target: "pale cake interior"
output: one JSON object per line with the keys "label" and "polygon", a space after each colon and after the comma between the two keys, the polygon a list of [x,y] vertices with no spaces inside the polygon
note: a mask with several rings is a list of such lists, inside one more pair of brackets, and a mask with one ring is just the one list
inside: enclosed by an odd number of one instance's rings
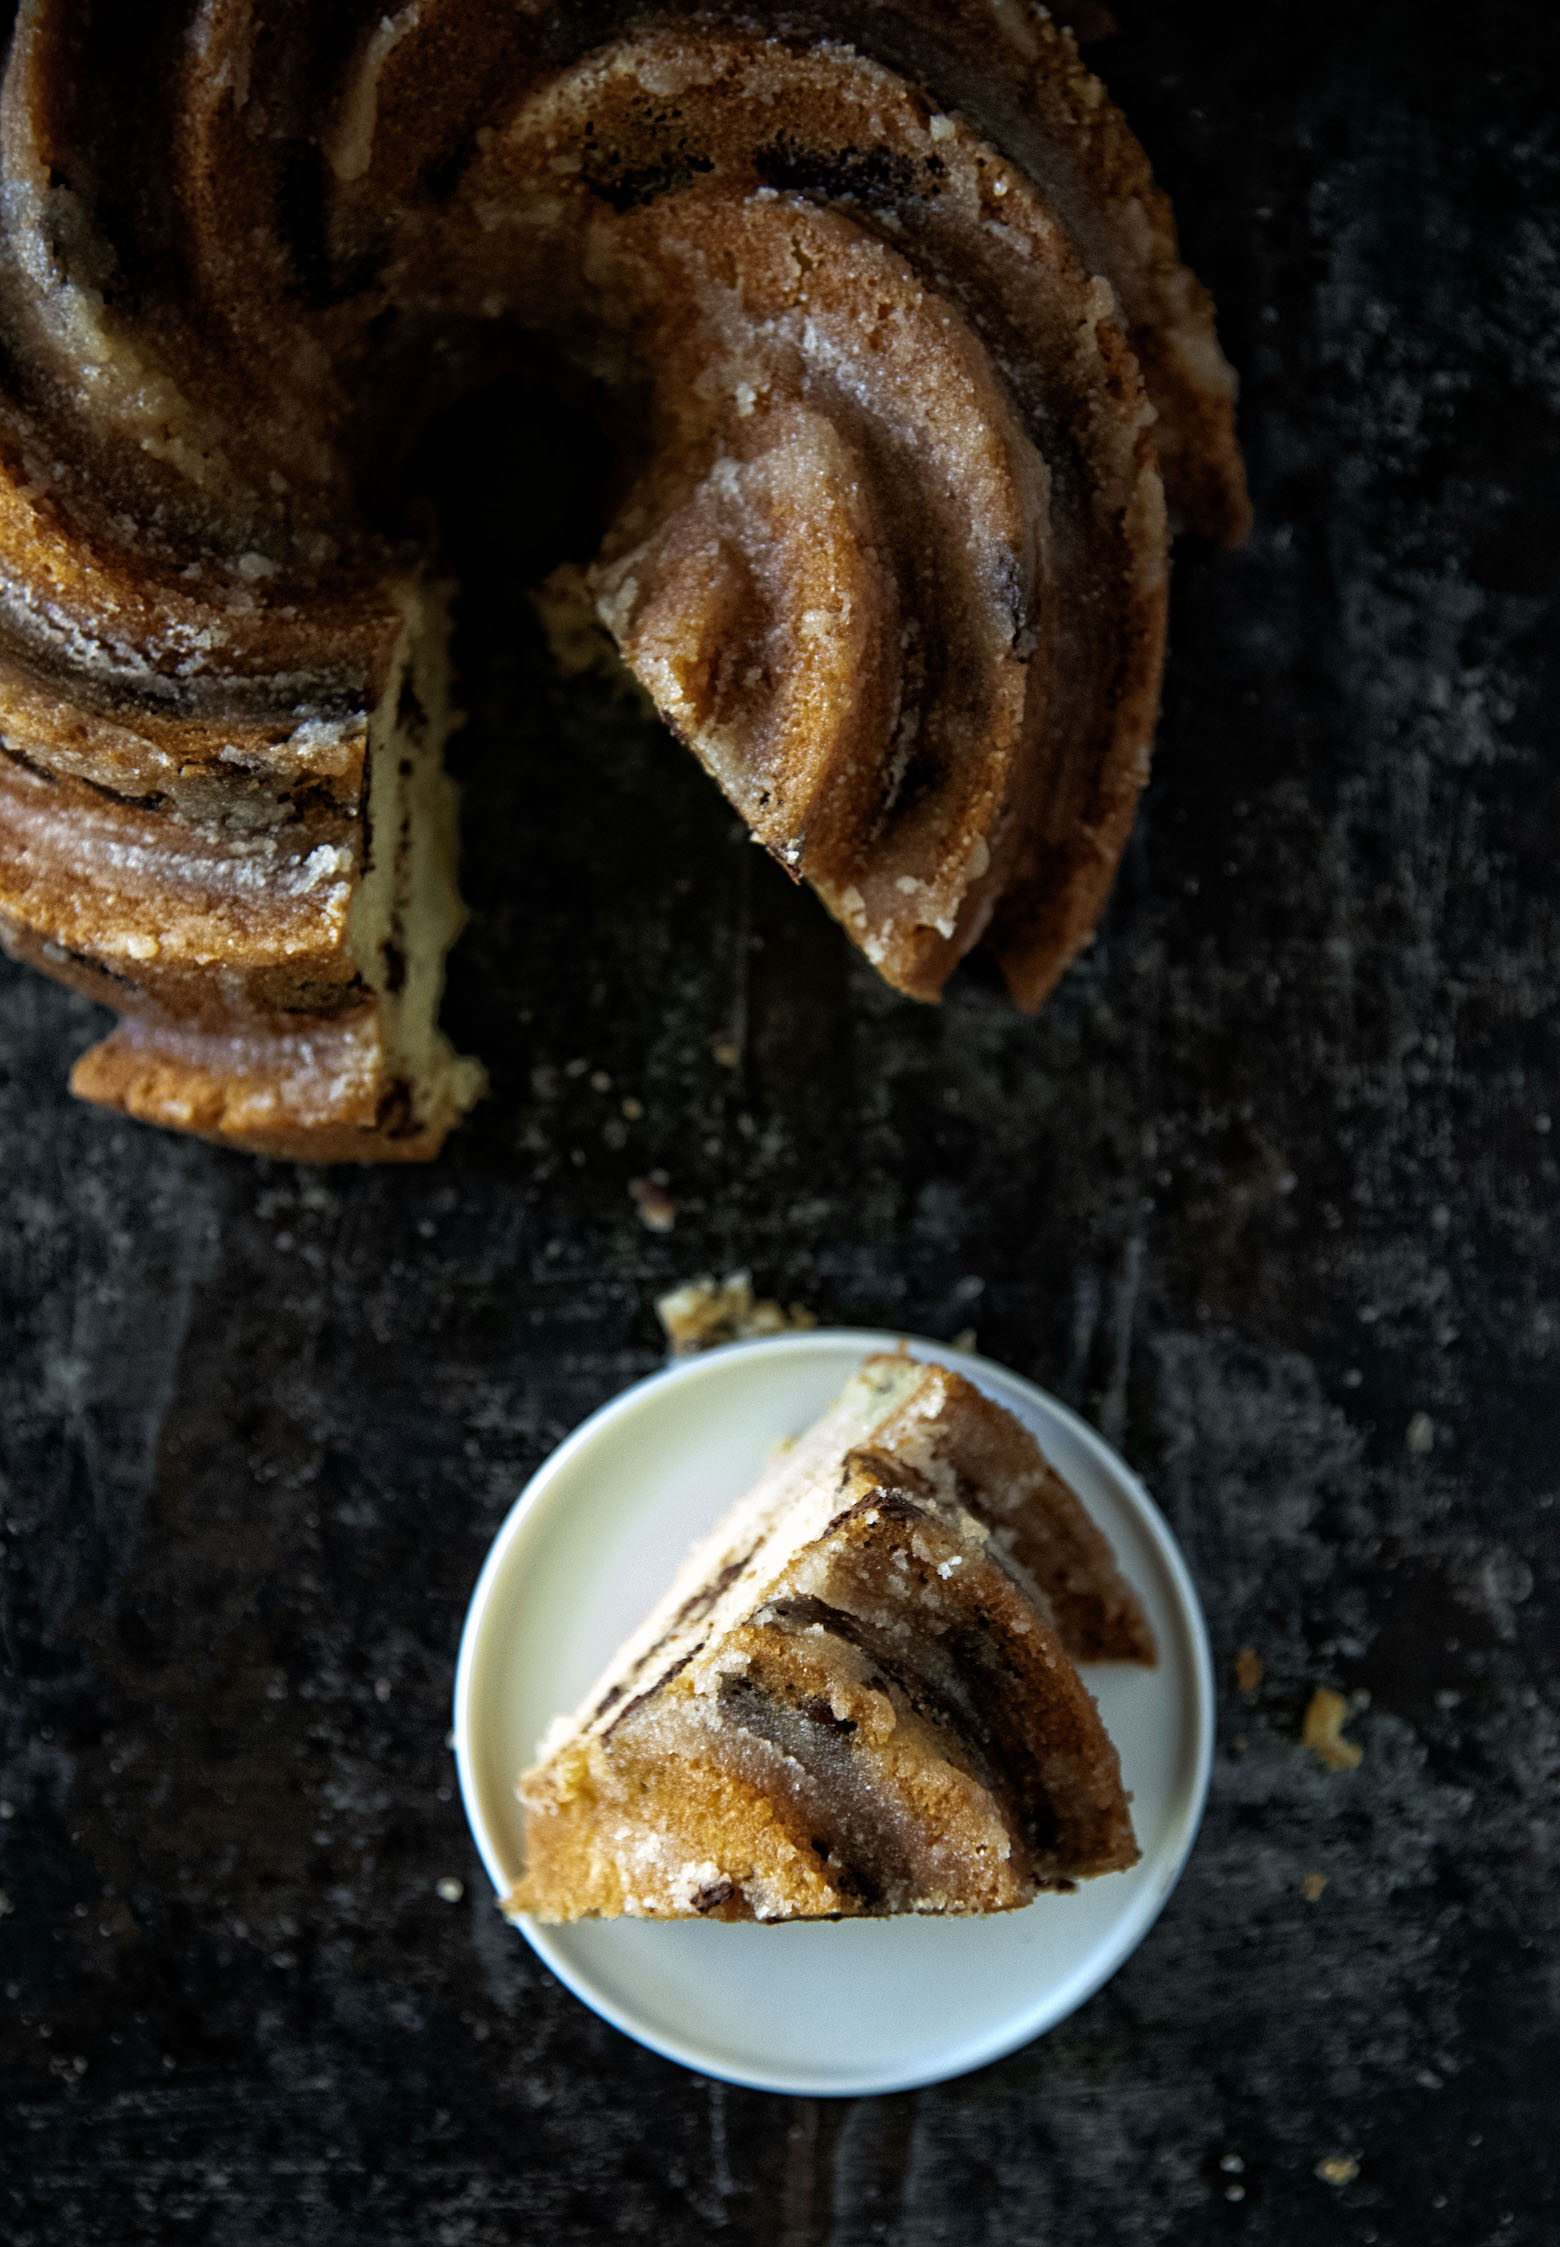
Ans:
{"label": "pale cake interior", "polygon": [[369,719],[365,865],[347,923],[347,945],[363,980],[377,995],[376,1019],[386,1078],[405,1089],[409,1125],[441,1135],[480,1096],[485,1080],[480,1062],[458,1054],[438,1025],[447,954],[467,918],[457,885],[458,789],[443,768],[443,751],[459,715],[452,706],[447,596],[439,588],[409,585],[399,589],[397,602],[405,621],[384,693]]}

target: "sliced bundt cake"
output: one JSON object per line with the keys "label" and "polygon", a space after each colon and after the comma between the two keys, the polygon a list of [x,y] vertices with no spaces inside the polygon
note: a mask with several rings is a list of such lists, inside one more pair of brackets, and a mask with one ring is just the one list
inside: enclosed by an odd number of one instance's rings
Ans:
{"label": "sliced bundt cake", "polygon": [[443,595],[394,512],[397,467],[432,414],[506,371],[546,369],[620,437],[622,498],[587,586],[625,661],[762,842],[901,991],[934,999],[959,958],[985,940],[1023,1007],[1038,1003],[1094,927],[1144,781],[1158,702],[1170,529],[1238,539],[1247,518],[1230,374],[1140,147],[1045,9],[989,0],[606,0],[592,7],[430,0],[385,13],[377,0],[22,0],[0,92],[0,941],[120,1013],[123,1025],[77,1066],[77,1090],[141,1117],[262,1151],[317,1159],[428,1157],[482,1082],[436,1027],[445,950],[458,928]]}

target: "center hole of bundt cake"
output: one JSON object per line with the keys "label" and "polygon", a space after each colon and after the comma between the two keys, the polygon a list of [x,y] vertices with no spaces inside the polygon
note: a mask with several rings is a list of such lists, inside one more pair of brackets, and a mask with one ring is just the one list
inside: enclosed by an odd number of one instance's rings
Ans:
{"label": "center hole of bundt cake", "polygon": [[[632,397],[608,401],[577,378],[530,368],[494,378],[435,413],[412,446],[383,506],[383,529],[437,537],[440,563],[458,579],[461,624],[477,629],[500,626],[516,587],[535,586],[561,562],[587,563],[596,552],[624,480],[623,454],[633,443],[635,416]],[[366,496],[382,487],[369,475]]]}
{"label": "center hole of bundt cake", "polygon": [[[454,700],[465,719],[448,744],[445,763],[461,789],[459,885],[470,919],[449,958],[441,1021],[458,1048],[482,1056],[495,1097],[478,1108],[470,1128],[511,1130],[516,1112],[534,1108],[534,1075],[586,1053],[632,1090],[654,1071],[656,1042],[694,1021],[700,1046],[745,1008],[749,975],[780,974],[788,990],[791,949],[799,946],[814,1004],[805,1025],[786,1023],[788,1043],[833,1019],[816,997],[843,973],[828,971],[831,925],[810,915],[785,875],[752,846],[693,758],[673,740],[593,619],[578,584],[645,453],[633,395],[605,400],[575,380],[528,371],[493,380],[435,416],[408,456],[382,527],[430,549],[432,569],[453,583]],[[770,956],[751,952],[752,935],[778,918],[795,940]],[[579,1094],[599,1132],[603,1101],[560,1075],[560,1100]],[[554,1105],[543,1120],[549,1133],[575,1128]]]}

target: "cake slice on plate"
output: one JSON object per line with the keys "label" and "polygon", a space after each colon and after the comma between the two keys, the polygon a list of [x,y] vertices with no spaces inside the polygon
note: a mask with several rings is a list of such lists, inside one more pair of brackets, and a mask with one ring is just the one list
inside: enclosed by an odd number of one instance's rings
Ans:
{"label": "cake slice on plate", "polygon": [[518,1790],[526,1811],[527,1871],[504,1907],[555,1922],[599,1915],[771,1920],[998,1911],[1137,1860],[1117,1755],[1075,1661],[1154,1662],[1150,1629],[1101,1532],[1019,1422],[957,1373],[898,1354],[868,1358],[830,1411],[772,1465],[691,1556],[664,1600],[622,1648],[574,1718],[556,1724]]}

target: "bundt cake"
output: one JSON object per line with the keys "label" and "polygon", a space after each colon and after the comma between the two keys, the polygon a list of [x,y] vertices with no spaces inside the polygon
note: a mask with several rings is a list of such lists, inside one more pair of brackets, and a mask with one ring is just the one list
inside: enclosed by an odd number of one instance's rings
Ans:
{"label": "bundt cake", "polygon": [[1024,0],[411,1],[387,14],[361,0],[20,0],[0,94],[0,930],[11,951],[120,1011],[121,1025],[76,1064],[75,1090],[140,1117],[264,1152],[319,1159],[428,1157],[482,1082],[437,1029],[443,956],[458,928],[444,586],[433,558],[390,517],[397,466],[428,417],[509,370],[535,369],[594,405],[622,463],[621,498],[587,585],[624,661],[765,846],[827,906],[890,983],[922,999],[984,938],[1022,1007],[1037,1004],[1095,923],[1145,775],[1162,663],[1169,528],[1237,541],[1247,520],[1230,374],[1142,152],[1059,26]]}
{"label": "bundt cake", "polygon": [[777,1460],[690,1557],[664,1600],[621,1650],[573,1720],[559,1723],[522,1781],[527,1867],[504,1909],[552,1920],[628,1915],[760,1920],[1001,1911],[1137,1860],[1117,1755],[1074,1665],[1078,1660],[1154,1661],[1153,1637],[1101,1534],[1021,1425],[963,1377],[902,1355],[869,1358],[828,1414]]}

